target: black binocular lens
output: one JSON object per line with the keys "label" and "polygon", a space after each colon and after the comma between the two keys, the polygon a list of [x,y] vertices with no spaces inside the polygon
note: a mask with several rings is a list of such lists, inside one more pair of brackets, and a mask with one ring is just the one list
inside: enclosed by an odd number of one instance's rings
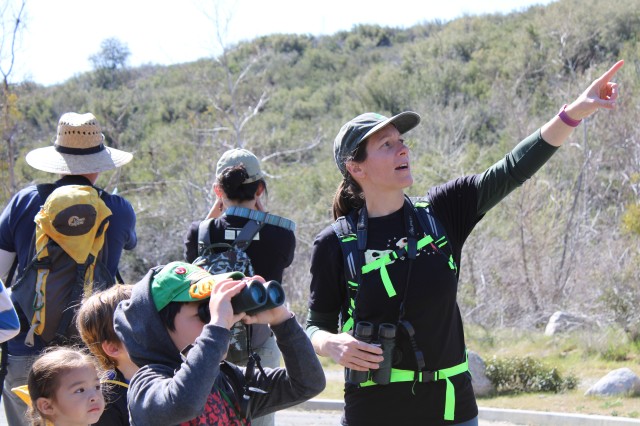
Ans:
{"label": "black binocular lens", "polygon": [[[240,294],[231,299],[234,309],[234,313],[245,312],[250,315],[254,315],[262,311],[272,309],[283,304],[285,300],[285,294],[280,284],[276,281],[269,281],[263,284],[262,282],[255,280],[247,285]],[[255,290],[252,297],[240,298],[247,289],[253,292]],[[235,301],[236,297],[239,300]]]}
{"label": "black binocular lens", "polygon": [[[234,314],[245,312],[251,316],[259,312],[277,307],[283,304],[285,300],[285,294],[280,284],[276,281],[270,281],[263,283],[257,280],[252,280],[244,287],[240,293],[234,296],[231,300]],[[199,304],[197,313],[200,320],[205,324],[210,322],[211,318],[209,307],[209,300]]]}
{"label": "black binocular lens", "polygon": [[259,280],[251,280],[242,291],[231,299],[233,310],[235,315],[241,312],[245,312],[249,313],[265,304],[267,300],[267,292],[264,286]]}
{"label": "black binocular lens", "polygon": [[284,303],[285,299],[285,295],[283,290],[281,286],[277,282],[273,281],[269,281],[264,285],[267,291],[268,299],[267,303],[269,303],[274,307],[280,306]]}

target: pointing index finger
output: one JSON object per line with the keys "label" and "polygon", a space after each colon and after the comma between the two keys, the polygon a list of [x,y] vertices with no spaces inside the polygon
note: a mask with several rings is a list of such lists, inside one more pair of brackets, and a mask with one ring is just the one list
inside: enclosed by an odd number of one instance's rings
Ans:
{"label": "pointing index finger", "polygon": [[600,77],[601,82],[609,82],[617,72],[624,64],[624,60],[619,60],[621,61],[616,62],[611,68]]}

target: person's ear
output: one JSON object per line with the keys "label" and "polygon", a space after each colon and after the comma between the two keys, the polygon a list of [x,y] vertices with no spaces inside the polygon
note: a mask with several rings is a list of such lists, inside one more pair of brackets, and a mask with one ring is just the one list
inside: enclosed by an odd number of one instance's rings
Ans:
{"label": "person's ear", "polygon": [[121,351],[122,351],[121,344],[116,342],[101,341],[101,346],[106,355],[107,355],[112,358],[115,358],[120,355]]}
{"label": "person's ear", "polygon": [[224,192],[222,188],[218,183],[214,183],[213,186],[213,190],[217,198],[222,199],[224,194]]}
{"label": "person's ear", "polygon": [[48,416],[52,416],[54,413],[54,407],[52,399],[43,397],[40,397],[35,401],[36,405],[36,407],[41,414]]}
{"label": "person's ear", "polygon": [[261,182],[258,186],[258,187],[256,191],[256,195],[255,193],[256,198],[260,197],[264,192],[265,190],[265,186],[263,182]]}
{"label": "person's ear", "polygon": [[365,172],[363,167],[361,163],[359,163],[352,161],[347,161],[345,165],[347,170],[352,177],[357,178],[362,178],[365,176]]}

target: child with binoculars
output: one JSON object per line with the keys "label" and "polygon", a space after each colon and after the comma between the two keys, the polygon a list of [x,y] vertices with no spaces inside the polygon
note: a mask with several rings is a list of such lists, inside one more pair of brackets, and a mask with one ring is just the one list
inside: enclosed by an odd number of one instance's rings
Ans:
{"label": "child with binoculars", "polygon": [[[283,305],[284,294],[278,283],[273,281],[267,283],[260,277],[245,278],[237,273],[212,275],[201,268],[185,262],[173,262],[153,269],[134,287],[131,298],[119,304],[114,317],[115,331],[128,350],[131,360],[141,367],[131,380],[128,396],[131,425],[157,424],[159,418],[163,424],[213,424],[236,425],[248,424],[252,418],[293,406],[319,394],[325,387],[325,376],[309,340],[291,312]],[[285,368],[241,368],[224,361],[229,342],[231,325],[241,320],[247,324],[268,323],[283,354]]]}

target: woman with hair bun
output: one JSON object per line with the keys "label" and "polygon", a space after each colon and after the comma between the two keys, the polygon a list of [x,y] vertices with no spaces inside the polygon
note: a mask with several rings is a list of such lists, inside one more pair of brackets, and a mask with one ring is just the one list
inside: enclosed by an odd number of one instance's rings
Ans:
{"label": "woman with hair bun", "polygon": [[[284,270],[292,263],[296,244],[294,222],[285,218],[267,213],[262,200],[267,195],[267,184],[258,159],[253,153],[244,149],[232,149],[225,152],[218,161],[216,169],[216,180],[212,187],[216,200],[205,219],[208,223],[210,243],[223,243],[232,244],[244,226],[253,218],[263,225],[245,251],[251,261],[255,274],[262,276],[266,281],[273,280],[282,283]],[[274,368],[279,366],[280,354],[272,333],[268,326],[263,324],[253,324],[251,335],[251,346],[260,357],[262,366]],[[227,360],[235,364],[246,366],[248,359],[244,326],[239,323],[232,330],[233,334]],[[201,222],[197,221],[192,223],[184,241],[184,256],[186,261],[193,262],[198,256],[198,235]],[[274,424],[274,413],[251,421],[253,426],[265,426]]]}

